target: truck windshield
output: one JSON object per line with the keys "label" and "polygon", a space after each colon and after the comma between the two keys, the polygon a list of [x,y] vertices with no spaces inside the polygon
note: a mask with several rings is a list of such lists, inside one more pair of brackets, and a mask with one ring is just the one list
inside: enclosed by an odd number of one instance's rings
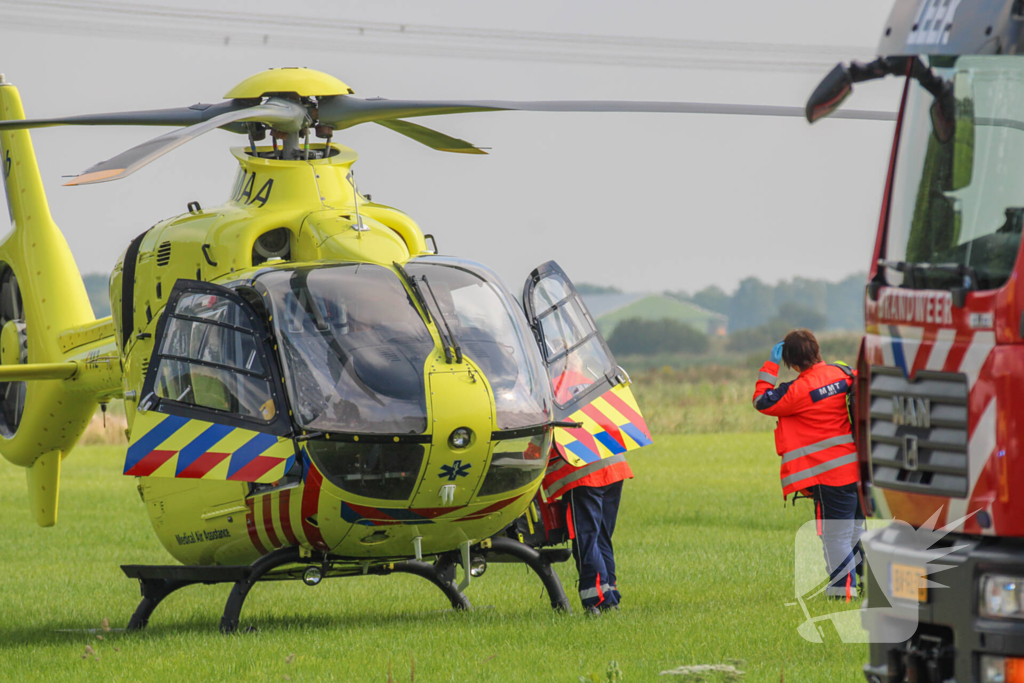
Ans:
{"label": "truck windshield", "polygon": [[424,377],[426,359],[435,348],[431,335],[396,274],[380,266],[365,263],[268,271],[257,278],[257,287],[263,289],[269,297],[288,394],[298,424],[313,431],[389,434],[420,434],[427,429],[427,416]]}
{"label": "truck windshield", "polygon": [[955,122],[950,135],[935,134],[929,111],[935,99],[917,82],[910,83],[895,172],[886,254],[886,283],[920,289],[963,287],[970,289],[997,289],[1005,283],[1014,269],[1024,222],[1024,58],[1011,56],[965,56],[954,58],[932,58],[935,72],[951,83],[955,99]]}
{"label": "truck windshield", "polygon": [[424,257],[409,261],[405,266],[408,273],[415,278],[426,277],[430,292],[426,296],[432,309],[444,319],[438,325],[445,323],[461,352],[483,372],[494,393],[497,429],[506,430],[538,425],[550,421],[551,395],[539,350],[534,340],[523,312],[496,275],[479,264],[462,259],[443,257]]}

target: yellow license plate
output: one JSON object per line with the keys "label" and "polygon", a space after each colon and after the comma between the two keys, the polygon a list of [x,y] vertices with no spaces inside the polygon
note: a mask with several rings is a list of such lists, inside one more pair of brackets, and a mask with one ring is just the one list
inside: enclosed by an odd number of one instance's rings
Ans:
{"label": "yellow license plate", "polygon": [[927,575],[924,567],[898,564],[890,564],[890,593],[892,597],[916,601],[922,603],[927,602]]}

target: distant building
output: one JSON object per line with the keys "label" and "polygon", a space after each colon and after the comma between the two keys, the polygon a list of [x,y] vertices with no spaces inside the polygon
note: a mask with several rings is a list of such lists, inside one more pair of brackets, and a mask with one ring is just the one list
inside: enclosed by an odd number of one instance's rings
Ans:
{"label": "distant building", "polygon": [[691,326],[711,336],[725,336],[728,328],[728,316],[705,309],[693,303],[658,294],[643,294],[617,293],[585,295],[583,297],[601,332],[607,338],[618,323],[625,319],[636,318],[647,320],[674,319]]}
{"label": "distant building", "polygon": [[614,311],[645,297],[647,295],[640,293],[621,293],[615,293],[581,294],[591,314],[596,320],[606,314]]}

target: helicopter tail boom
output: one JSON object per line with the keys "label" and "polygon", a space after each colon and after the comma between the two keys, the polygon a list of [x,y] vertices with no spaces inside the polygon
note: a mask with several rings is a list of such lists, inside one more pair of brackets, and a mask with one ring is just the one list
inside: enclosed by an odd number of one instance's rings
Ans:
{"label": "helicopter tail boom", "polygon": [[[75,380],[73,374],[94,375],[83,371],[89,359],[103,356],[109,340],[90,337],[76,341],[63,333],[97,326],[83,282],[65,238],[52,219],[29,132],[23,129],[0,130],[0,164],[12,229],[0,244],[0,369],[0,453],[13,464],[26,468],[33,516],[42,527],[56,523],[61,460],[69,453],[95,412],[98,398],[103,392],[95,383]],[[0,121],[25,119],[18,89],[0,79]],[[72,379],[55,380],[70,373]]]}

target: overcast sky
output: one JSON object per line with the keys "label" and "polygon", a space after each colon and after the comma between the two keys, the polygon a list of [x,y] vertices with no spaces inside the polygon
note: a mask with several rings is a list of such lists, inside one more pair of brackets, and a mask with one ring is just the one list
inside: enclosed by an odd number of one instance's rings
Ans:
{"label": "overcast sky", "polygon": [[[714,283],[728,290],[752,274],[769,282],[800,276],[836,280],[869,266],[893,123],[829,120],[810,127],[804,120],[694,115],[490,113],[436,118],[429,125],[492,150],[489,156],[440,154],[374,125],[360,126],[334,138],[362,155],[356,167],[361,191],[407,212],[437,238],[441,252],[477,259],[497,269],[516,290],[534,265],[555,258],[575,280],[616,285],[630,291],[695,290]],[[856,4],[801,0],[671,0],[589,1],[518,0],[514,3],[454,1],[275,2],[234,0],[217,3],[218,9],[238,13],[238,30],[227,20],[210,27],[228,40],[139,31],[137,38],[123,27],[136,19],[92,10],[112,7],[92,1],[87,16],[53,6],[0,4],[0,71],[20,89],[28,117],[167,107],[218,101],[235,82],[271,66],[306,66],[334,74],[363,96],[398,98],[633,99],[801,105],[827,69],[679,68],[679,59],[657,66],[617,66],[614,46],[588,62],[488,58],[486,40],[478,53],[425,57],[416,38],[391,40],[394,50],[345,33],[311,32],[308,45],[279,40],[280,22],[267,22],[268,45],[248,39],[260,27],[245,26],[245,17],[280,14],[283,8],[302,18],[669,39],[819,46],[826,57],[849,46],[852,59],[872,56],[891,5],[890,0],[859,0]],[[236,164],[226,149],[244,138],[219,130],[179,149],[123,181],[78,188],[61,188],[61,176],[73,174],[163,131],[143,128],[50,128],[32,133],[53,215],[65,233],[83,273],[108,272],[131,238],[161,219],[183,212],[191,199],[208,208],[227,200]],[[899,92],[897,83],[860,85],[848,108],[896,110]],[[203,7],[202,3],[161,0],[153,6]],[[109,22],[105,30],[88,28],[90,19]]]}

